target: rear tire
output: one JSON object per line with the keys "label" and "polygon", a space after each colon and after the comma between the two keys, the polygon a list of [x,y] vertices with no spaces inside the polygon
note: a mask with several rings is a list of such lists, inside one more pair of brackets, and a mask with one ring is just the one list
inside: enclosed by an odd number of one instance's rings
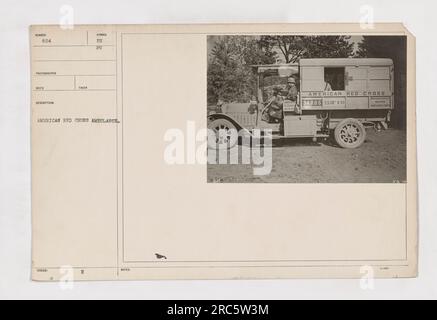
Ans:
{"label": "rear tire", "polygon": [[336,142],[339,146],[343,148],[347,148],[351,149],[360,147],[364,142],[366,138],[366,131],[364,126],[361,122],[357,120],[352,118],[348,118],[340,122],[336,127],[334,131],[334,137]]}

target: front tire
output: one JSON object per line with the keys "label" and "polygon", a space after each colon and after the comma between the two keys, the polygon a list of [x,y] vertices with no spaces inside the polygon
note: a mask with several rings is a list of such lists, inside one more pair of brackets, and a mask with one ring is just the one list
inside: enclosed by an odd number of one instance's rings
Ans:
{"label": "front tire", "polygon": [[237,144],[238,140],[238,133],[237,129],[234,124],[230,121],[226,119],[216,119],[211,122],[208,127],[211,131],[212,135],[208,134],[208,147],[212,149],[229,149],[233,147]]}
{"label": "front tire", "polygon": [[364,126],[361,122],[357,120],[352,118],[348,118],[340,122],[336,127],[334,131],[334,137],[336,142],[340,147],[349,149],[356,148],[360,147],[364,142],[366,138],[366,131]]}

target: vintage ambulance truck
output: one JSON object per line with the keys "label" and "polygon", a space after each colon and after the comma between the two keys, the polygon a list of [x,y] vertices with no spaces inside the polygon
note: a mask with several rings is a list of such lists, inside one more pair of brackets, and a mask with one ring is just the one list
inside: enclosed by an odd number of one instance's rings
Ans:
{"label": "vintage ambulance truck", "polygon": [[[344,148],[356,148],[362,145],[366,138],[366,128],[387,129],[391,113],[394,107],[394,68],[392,59],[372,58],[327,58],[325,59],[301,59],[298,64],[276,65],[261,65],[253,66],[257,76],[257,96],[248,104],[233,105],[229,103],[219,107],[218,112],[213,112],[208,115],[208,127],[216,133],[216,144],[220,147],[227,147],[235,145],[238,140],[231,132],[242,131],[250,133],[255,128],[265,129],[270,127],[275,138],[293,138],[310,137],[314,139],[333,136],[338,145]],[[268,114],[273,102],[278,100],[279,92],[287,92],[287,82],[291,77],[295,80],[298,92],[296,101],[287,100],[285,94],[281,105],[282,116],[274,122],[268,120]]]}

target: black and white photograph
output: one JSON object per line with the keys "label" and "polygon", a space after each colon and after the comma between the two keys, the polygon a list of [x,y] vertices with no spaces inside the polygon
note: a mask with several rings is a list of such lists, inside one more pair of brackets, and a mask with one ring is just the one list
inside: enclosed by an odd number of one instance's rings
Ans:
{"label": "black and white photograph", "polygon": [[280,319],[292,316],[292,302],[302,300],[433,300],[437,298],[437,220],[435,198],[437,193],[435,80],[437,42],[433,40],[437,22],[434,16],[437,2],[386,1],[256,0],[185,1],[49,0],[38,1],[10,0],[2,1],[0,77],[0,300],[146,300],[146,319],[251,318]]}
{"label": "black and white photograph", "polygon": [[[214,152],[213,161],[208,161],[208,182],[215,183],[406,183],[406,51],[406,36],[339,36],[257,35],[212,35],[208,37],[207,112],[208,127],[213,134],[208,152]],[[259,175],[253,169],[255,161],[246,161],[244,154],[253,160],[253,149],[255,145],[261,146],[261,155],[264,143],[255,143],[250,139],[265,131],[270,132],[271,153],[264,152],[264,156],[271,154],[271,165]],[[216,161],[216,150],[220,150],[223,157]],[[236,153],[234,157],[225,154],[225,150]]]}

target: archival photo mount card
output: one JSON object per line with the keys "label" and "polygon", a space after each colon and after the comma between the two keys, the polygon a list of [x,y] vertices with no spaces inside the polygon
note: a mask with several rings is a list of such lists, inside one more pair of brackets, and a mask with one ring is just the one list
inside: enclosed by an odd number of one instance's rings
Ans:
{"label": "archival photo mount card", "polygon": [[32,118],[32,194],[33,240],[32,277],[38,281],[58,281],[67,275],[77,280],[220,279],[357,278],[369,275],[380,278],[416,277],[418,264],[415,86],[415,38],[400,24],[381,24],[365,30],[357,24],[225,24],[221,25],[91,25],[64,29],[59,26],[34,26],[30,27]]}

